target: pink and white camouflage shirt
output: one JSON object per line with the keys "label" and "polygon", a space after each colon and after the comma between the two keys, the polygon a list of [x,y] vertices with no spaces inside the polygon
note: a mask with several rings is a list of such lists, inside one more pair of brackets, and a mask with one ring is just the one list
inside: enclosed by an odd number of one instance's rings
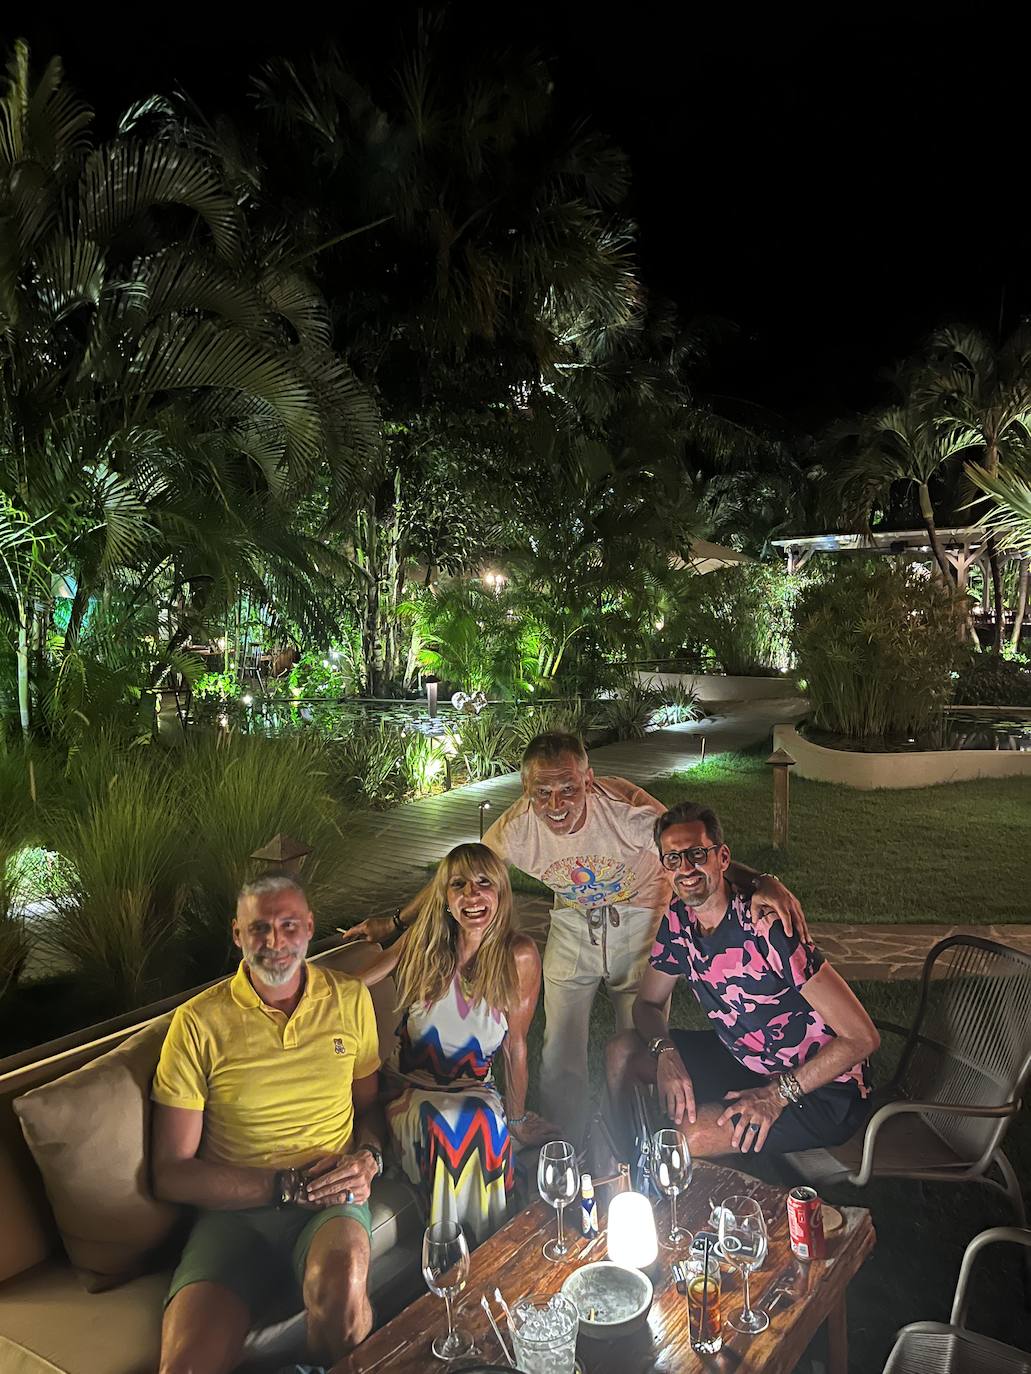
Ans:
{"label": "pink and white camouflage shirt", "polygon": [[[742,1066],[759,1075],[770,1076],[791,1070],[811,1058],[837,1034],[804,998],[802,989],[824,964],[824,956],[815,945],[788,934],[779,922],[751,916],[749,895],[734,888],[725,916],[715,929],[704,933],[690,908],[674,897],[660,924],[650,958],[650,965],[664,974],[687,977],[702,1008],[725,1046]],[[833,1080],[838,1083],[855,1085],[863,1099],[870,1094],[868,1063],[864,1060]]]}

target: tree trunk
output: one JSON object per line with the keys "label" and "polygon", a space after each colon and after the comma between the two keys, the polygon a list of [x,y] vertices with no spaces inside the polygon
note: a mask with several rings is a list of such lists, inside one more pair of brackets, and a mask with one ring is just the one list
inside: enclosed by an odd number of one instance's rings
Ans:
{"label": "tree trunk", "polygon": [[950,564],[938,533],[928,483],[918,483],[920,511],[927,531],[930,545],[947,586],[952,591],[961,596],[964,621],[963,633],[978,648],[979,642],[968,598],[960,582],[957,570]]}
{"label": "tree trunk", "polygon": [[73,597],[68,626],[65,635],[65,644],[66,650],[76,647],[82,623],[89,601],[88,592],[84,594],[82,579],[76,581],[76,590]]}
{"label": "tree trunk", "polygon": [[947,585],[954,589],[956,585],[955,573],[948,561],[937,530],[928,484],[922,481],[918,486],[920,510],[928,534],[930,546]]}
{"label": "tree trunk", "polygon": [[1001,655],[1004,643],[1005,625],[1004,615],[1005,607],[1001,563],[995,537],[990,535],[987,541],[988,558],[991,574],[995,615],[995,622],[993,640],[993,652],[997,655]]}
{"label": "tree trunk", "polygon": [[[1001,566],[997,544],[994,535],[989,534],[985,544],[991,574],[995,612],[995,622],[993,640],[993,650],[997,655],[1001,655],[1004,641],[1004,601]],[[985,468],[990,476],[997,477],[999,468],[999,451],[997,435],[989,434],[987,438],[985,461]]]}
{"label": "tree trunk", "polygon": [[1031,559],[1024,557],[1021,561],[1015,610],[1015,617],[1010,642],[1011,650],[1019,651],[1020,638],[1028,601],[1029,581],[1031,577]]}
{"label": "tree trunk", "polygon": [[383,646],[381,627],[381,582],[379,536],[379,524],[375,508],[375,502],[373,497],[368,502],[360,520],[363,525],[366,578],[362,622],[362,653],[365,669],[366,689],[371,697],[382,696],[384,675]]}
{"label": "tree trunk", "polygon": [[27,741],[31,733],[29,679],[29,619],[31,612],[29,604],[19,597],[18,602],[18,636],[17,659],[17,678],[20,722],[23,735]]}

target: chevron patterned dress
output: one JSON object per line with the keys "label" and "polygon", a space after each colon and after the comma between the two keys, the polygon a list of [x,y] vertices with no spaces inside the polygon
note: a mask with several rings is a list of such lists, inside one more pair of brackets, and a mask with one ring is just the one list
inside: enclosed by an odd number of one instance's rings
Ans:
{"label": "chevron patterned dress", "polygon": [[514,1186],[512,1147],[500,1094],[492,1080],[492,1062],[509,1029],[505,1014],[482,1003],[467,1002],[457,972],[448,992],[437,1003],[412,1006],[402,1017],[397,1050],[386,1072],[391,1091],[400,1094],[387,1104],[387,1119],[405,1174],[428,1194],[431,1221],[454,1220],[461,1223],[471,1244],[479,1244],[505,1222],[508,1197]]}

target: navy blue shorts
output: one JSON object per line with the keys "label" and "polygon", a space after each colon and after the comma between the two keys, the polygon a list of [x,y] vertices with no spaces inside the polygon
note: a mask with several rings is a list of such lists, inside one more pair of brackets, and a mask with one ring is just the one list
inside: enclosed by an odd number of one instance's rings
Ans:
{"label": "navy blue shorts", "polygon": [[[864,1124],[870,1108],[854,1084],[832,1083],[806,1094],[800,1104],[789,1104],[773,1124],[763,1147],[763,1152],[782,1153],[841,1145],[851,1138]],[[767,1077],[752,1073],[736,1060],[713,1031],[671,1029],[670,1034],[691,1077],[697,1105],[722,1101],[728,1091],[741,1091],[761,1086],[769,1081]]]}

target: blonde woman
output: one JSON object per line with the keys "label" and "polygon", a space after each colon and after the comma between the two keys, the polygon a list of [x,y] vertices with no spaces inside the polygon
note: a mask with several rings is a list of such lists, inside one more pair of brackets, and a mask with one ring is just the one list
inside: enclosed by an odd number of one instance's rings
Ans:
{"label": "blonde woman", "polygon": [[[513,1182],[512,1140],[535,1145],[558,1133],[550,1124],[526,1110],[527,1070],[526,1036],[537,1004],[541,982],[541,960],[533,940],[512,930],[512,895],[506,865],[483,844],[463,844],[443,859],[413,926],[360,977],[370,986],[394,971],[402,1015],[397,1052],[383,1074],[388,1087],[387,1120],[406,1175],[428,1191],[431,1220],[459,1220],[474,1243],[480,1243],[503,1223]],[[493,1080],[493,1060],[500,1050],[505,1062],[505,1102]]]}

